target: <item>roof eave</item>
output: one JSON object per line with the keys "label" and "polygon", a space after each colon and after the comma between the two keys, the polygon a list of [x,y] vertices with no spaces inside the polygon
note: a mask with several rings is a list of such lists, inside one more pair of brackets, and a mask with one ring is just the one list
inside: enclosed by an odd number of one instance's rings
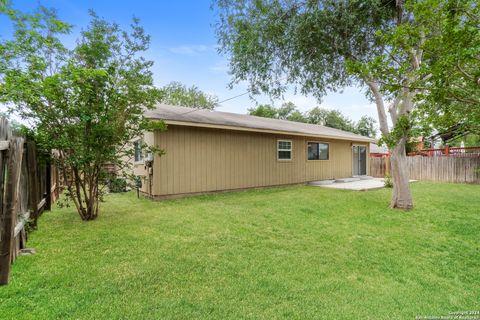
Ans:
{"label": "roof eave", "polygon": [[163,120],[166,124],[184,126],[198,127],[231,130],[253,132],[267,133],[300,136],[320,138],[326,138],[331,139],[348,141],[369,142],[374,142],[377,140],[370,138],[361,136],[355,137],[346,137],[324,134],[319,135],[301,132],[291,131],[287,131],[268,129],[245,127],[226,125],[215,124],[186,121],[171,120],[165,119],[160,119],[152,117],[148,119],[155,120]]}

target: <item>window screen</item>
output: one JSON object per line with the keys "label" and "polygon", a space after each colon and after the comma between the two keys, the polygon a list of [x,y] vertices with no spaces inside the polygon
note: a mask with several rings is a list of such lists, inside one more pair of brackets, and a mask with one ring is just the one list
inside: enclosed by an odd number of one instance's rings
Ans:
{"label": "window screen", "polygon": [[292,158],[292,142],[287,140],[278,140],[277,143],[277,154],[278,160],[291,160]]}
{"label": "window screen", "polygon": [[134,142],[134,158],[135,162],[137,162],[142,161],[144,157],[142,147],[142,140],[138,140]]}

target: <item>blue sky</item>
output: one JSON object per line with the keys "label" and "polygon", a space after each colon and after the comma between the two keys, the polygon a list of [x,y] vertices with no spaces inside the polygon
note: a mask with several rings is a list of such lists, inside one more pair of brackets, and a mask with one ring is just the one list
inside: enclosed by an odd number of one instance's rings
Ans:
{"label": "blue sky", "polygon": [[[72,46],[81,28],[86,26],[89,20],[88,9],[92,9],[105,19],[116,22],[126,29],[134,15],[138,17],[147,33],[151,35],[152,43],[146,57],[155,62],[153,69],[156,86],[161,86],[173,81],[179,81],[187,85],[195,85],[205,92],[217,95],[221,101],[246,92],[246,86],[242,84],[237,85],[231,90],[227,88],[230,78],[228,72],[227,57],[221,56],[216,52],[216,41],[213,26],[216,18],[210,8],[211,0],[183,1],[169,1],[165,0],[151,1],[131,0],[101,1],[45,0],[39,1],[13,0],[14,7],[23,11],[32,11],[39,3],[45,6],[56,8],[61,19],[75,25],[72,35],[65,40]],[[347,88],[341,93],[331,93],[325,97],[320,105],[324,107],[337,109],[352,119],[357,120],[364,114],[377,118],[375,106],[365,98],[362,90],[358,88]],[[246,95],[221,104],[217,110],[240,113],[246,113],[248,108],[255,106],[255,102]],[[320,104],[312,97],[296,95],[290,90],[284,97],[285,101],[293,101],[303,112]],[[4,37],[2,30],[9,30],[6,20],[0,20],[0,37]],[[270,103],[269,97],[260,96],[256,100],[261,103]],[[278,100],[274,104],[279,105],[284,101]]]}

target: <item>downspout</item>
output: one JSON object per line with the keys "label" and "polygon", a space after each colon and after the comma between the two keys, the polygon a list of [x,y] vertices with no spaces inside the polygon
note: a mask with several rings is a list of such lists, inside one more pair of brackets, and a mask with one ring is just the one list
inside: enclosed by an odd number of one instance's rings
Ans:
{"label": "downspout", "polygon": [[152,193],[153,185],[153,162],[154,164],[153,158],[153,154],[151,153],[149,153],[145,162],[146,170],[147,170],[148,182],[148,186],[147,191],[149,198],[152,198],[153,196],[153,191]]}

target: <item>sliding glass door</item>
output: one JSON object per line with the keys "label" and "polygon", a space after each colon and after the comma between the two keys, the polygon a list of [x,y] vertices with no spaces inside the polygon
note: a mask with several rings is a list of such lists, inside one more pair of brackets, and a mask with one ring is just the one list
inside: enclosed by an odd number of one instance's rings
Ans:
{"label": "sliding glass door", "polygon": [[366,175],[367,173],[367,151],[366,146],[353,146],[353,175]]}

